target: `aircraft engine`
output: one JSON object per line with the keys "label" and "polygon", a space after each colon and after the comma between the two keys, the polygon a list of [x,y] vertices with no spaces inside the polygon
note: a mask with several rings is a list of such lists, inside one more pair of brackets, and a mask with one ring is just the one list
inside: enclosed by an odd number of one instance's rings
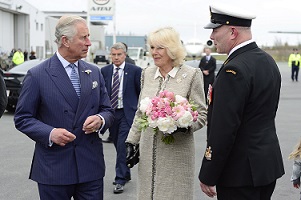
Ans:
{"label": "aircraft engine", "polygon": [[211,47],[209,48],[213,47],[213,43],[212,40],[208,40],[206,43],[208,47]]}

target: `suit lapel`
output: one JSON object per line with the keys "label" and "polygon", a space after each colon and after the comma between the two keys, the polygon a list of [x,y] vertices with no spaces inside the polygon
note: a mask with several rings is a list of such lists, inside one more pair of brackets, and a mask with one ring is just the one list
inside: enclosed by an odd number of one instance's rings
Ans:
{"label": "suit lapel", "polygon": [[[80,79],[81,91],[81,98],[79,99],[79,103],[77,108],[76,117],[77,119],[79,116],[83,111],[86,107],[91,98],[92,89],[93,80],[92,82],[93,71],[87,67],[85,63],[83,61],[79,60],[78,70]],[[88,74],[87,70],[91,70],[90,74],[89,72]],[[93,81],[98,81],[96,80],[95,80]]]}
{"label": "suit lapel", "polygon": [[128,79],[128,76],[130,72],[130,68],[126,63],[125,65],[123,79],[123,93],[124,95],[125,91]]}
{"label": "suit lapel", "polygon": [[111,97],[112,83],[112,79],[113,75],[114,67],[113,65],[109,65],[111,66],[107,68],[107,72],[106,73],[107,77],[104,78],[107,79],[106,84],[108,85],[106,85],[108,92],[107,90],[109,97]]}
{"label": "suit lapel", "polygon": [[46,68],[46,70],[53,81],[57,88],[68,103],[72,108],[74,110],[76,110],[78,103],[78,98],[73,86],[64,68],[61,63],[58,59],[56,55],[54,55],[54,56],[50,58],[50,63],[49,68]]}

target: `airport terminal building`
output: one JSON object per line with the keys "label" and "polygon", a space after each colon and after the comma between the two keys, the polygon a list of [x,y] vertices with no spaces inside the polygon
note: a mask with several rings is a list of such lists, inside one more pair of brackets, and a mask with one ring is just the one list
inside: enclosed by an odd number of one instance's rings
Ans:
{"label": "airport terminal building", "polygon": [[[84,11],[80,12],[55,12],[41,11],[24,0],[0,0],[0,22],[2,30],[0,33],[0,53],[4,53],[9,54],[11,50],[21,48],[22,51],[27,50],[28,52],[35,51],[37,58],[43,58],[51,56],[57,50],[57,46],[54,41],[54,32],[57,21],[63,14],[73,14],[78,15],[86,19],[88,13]],[[105,48],[105,33],[104,27],[105,23],[99,22],[90,22],[89,26],[91,34],[90,38],[92,43],[91,52],[100,48]]]}
{"label": "airport terminal building", "polygon": [[20,48],[23,50],[32,51],[36,51],[36,56],[40,58],[44,56],[45,46],[45,14],[41,11],[36,8],[23,0],[0,0],[0,22],[2,31],[0,33],[0,48],[1,52],[8,53],[14,48]]}
{"label": "airport terminal building", "polygon": [[[23,51],[27,50],[28,52],[35,51],[37,58],[41,58],[50,57],[57,49],[56,43],[54,42],[55,38],[54,34],[56,23],[61,16],[65,14],[71,14],[78,15],[86,19],[88,15],[86,11],[73,12],[67,11],[42,11],[38,9],[24,0],[0,0],[0,23],[2,30],[0,33],[0,54],[9,54],[13,48],[18,49],[19,47]],[[99,49],[109,49],[113,43],[113,39],[112,36],[105,36],[105,28],[107,24],[106,21],[98,21],[100,20],[93,21],[90,16],[88,27],[89,25],[90,32],[90,38],[92,45],[89,50],[90,52],[88,60],[92,60],[93,59],[91,55]],[[121,41],[127,43],[131,47],[141,47],[145,48],[146,36],[123,35],[125,36],[116,36],[116,42]]]}

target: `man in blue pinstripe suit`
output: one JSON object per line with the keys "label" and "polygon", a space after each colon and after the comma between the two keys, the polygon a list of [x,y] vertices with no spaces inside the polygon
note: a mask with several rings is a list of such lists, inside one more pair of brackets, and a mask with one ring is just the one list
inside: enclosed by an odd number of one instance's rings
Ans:
{"label": "man in blue pinstripe suit", "polygon": [[102,141],[99,137],[112,123],[114,119],[110,101],[105,86],[104,80],[98,68],[80,60],[86,56],[91,43],[89,39],[89,31],[85,20],[78,16],[68,15],[60,18],[56,27],[55,33],[58,50],[53,56],[37,66],[29,70],[24,80],[14,118],[16,128],[36,142],[30,174],[30,178],[38,183],[40,199],[47,200],[69,200],[73,198],[79,200],[103,200],[103,179],[105,172],[105,167]]}

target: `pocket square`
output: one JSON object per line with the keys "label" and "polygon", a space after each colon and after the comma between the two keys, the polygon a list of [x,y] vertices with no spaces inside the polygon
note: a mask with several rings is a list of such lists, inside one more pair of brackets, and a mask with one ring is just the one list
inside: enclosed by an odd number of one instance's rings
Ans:
{"label": "pocket square", "polygon": [[97,81],[93,81],[92,85],[92,89],[96,88],[98,86],[98,82]]}

